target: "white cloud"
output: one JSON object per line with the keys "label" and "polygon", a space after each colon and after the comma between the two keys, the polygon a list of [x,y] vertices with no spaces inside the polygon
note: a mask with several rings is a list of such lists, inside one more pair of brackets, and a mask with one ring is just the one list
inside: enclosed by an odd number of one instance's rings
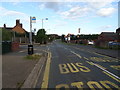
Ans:
{"label": "white cloud", "polygon": [[2,15],[7,16],[12,16],[23,15],[21,16],[26,15],[24,13],[15,11],[8,11],[6,12]]}
{"label": "white cloud", "polygon": [[63,26],[62,27],[68,24],[66,23],[68,22],[58,20],[54,21],[56,22],[55,27],[55,28],[59,27]]}
{"label": "white cloud", "polygon": [[39,6],[40,10],[43,10],[45,7],[45,3],[41,3]]}
{"label": "white cloud", "polygon": [[[0,22],[2,23],[0,23],[2,26],[5,22],[7,25],[7,26],[11,26],[10,27],[15,25],[15,21],[16,19],[20,19],[20,21],[23,25],[23,27],[28,27],[29,28],[27,24],[29,24],[30,20],[29,22],[30,18],[27,14],[26,14],[22,12],[14,11],[6,9],[7,8],[0,7],[0,12],[1,10],[0,15]],[[4,21],[11,21],[11,23],[7,22]]]}
{"label": "white cloud", "polygon": [[70,19],[74,19],[74,20],[80,17],[82,17],[86,16],[89,12],[89,17],[90,15],[90,14],[99,15],[97,16],[102,16],[106,17],[112,14],[113,12],[114,14],[115,8],[113,8],[112,3],[113,2],[119,1],[117,0],[94,0],[88,1],[90,0],[85,0],[82,2],[77,3],[75,2],[70,2],[73,0],[63,0],[67,2],[65,3],[66,2],[61,2],[58,0],[55,2],[56,1],[52,2],[45,2],[41,4],[40,4],[39,8],[42,10],[46,8],[53,10],[63,17],[64,18]]}
{"label": "white cloud", "polygon": [[114,13],[116,9],[111,7],[109,8],[101,8],[97,13],[97,15],[105,17],[109,16]]}
{"label": "white cloud", "polygon": [[114,26],[111,25],[104,25],[97,28],[97,30],[101,31],[102,30],[103,31],[107,31]]}
{"label": "white cloud", "polygon": [[118,2],[120,0],[1,0],[0,2],[104,2],[102,1],[107,2],[114,1]]}
{"label": "white cloud", "polygon": [[45,8],[47,8],[53,10],[57,12],[58,11],[60,6],[59,2],[45,2],[47,3],[43,3],[39,5],[39,7],[41,10]]}
{"label": "white cloud", "polygon": [[1,10],[0,15],[1,16],[21,16],[23,17],[26,16],[24,17],[28,16],[24,13],[16,11],[8,10],[2,7],[0,7],[0,12]]}
{"label": "white cloud", "polygon": [[77,6],[75,7],[74,7],[67,11],[63,12],[59,12],[64,18],[75,19],[81,17],[88,15],[87,14],[90,10],[90,8]]}

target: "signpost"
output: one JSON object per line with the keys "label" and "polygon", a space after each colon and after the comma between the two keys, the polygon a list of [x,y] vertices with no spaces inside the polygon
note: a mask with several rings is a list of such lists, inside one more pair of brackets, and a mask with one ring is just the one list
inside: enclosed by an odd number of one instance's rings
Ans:
{"label": "signpost", "polygon": [[80,33],[80,28],[78,28],[78,33]]}
{"label": "signpost", "polygon": [[29,35],[30,41],[30,45],[28,45],[28,54],[31,55],[33,54],[33,50],[32,39],[32,23],[36,23],[36,18],[35,17],[31,17],[30,15],[30,31]]}

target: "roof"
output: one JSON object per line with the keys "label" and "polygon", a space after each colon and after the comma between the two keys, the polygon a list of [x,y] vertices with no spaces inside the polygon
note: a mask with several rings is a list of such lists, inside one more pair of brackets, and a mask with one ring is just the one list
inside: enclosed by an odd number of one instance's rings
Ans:
{"label": "roof", "polygon": [[19,26],[15,26],[15,28],[14,26],[12,30],[18,33],[25,33],[25,29],[24,29]]}
{"label": "roof", "polygon": [[102,32],[101,35],[109,36],[113,36],[117,34],[113,32]]}
{"label": "roof", "polygon": [[116,40],[117,38],[117,34],[113,32],[102,32],[99,37],[102,37],[102,40],[104,38],[106,40]]}
{"label": "roof", "polygon": [[2,29],[12,30],[14,28],[12,27],[5,27],[7,28],[3,27],[0,27]]}

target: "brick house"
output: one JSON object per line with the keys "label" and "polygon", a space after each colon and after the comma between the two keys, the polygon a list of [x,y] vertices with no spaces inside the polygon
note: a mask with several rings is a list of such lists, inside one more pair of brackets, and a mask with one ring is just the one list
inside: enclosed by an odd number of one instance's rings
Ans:
{"label": "brick house", "polygon": [[7,27],[5,23],[4,25],[5,26],[1,28],[3,28],[12,32],[13,32],[12,42],[13,40],[13,42],[26,43],[28,42],[28,40],[27,36],[28,32],[23,28],[22,23],[21,24],[19,19],[16,20],[16,25],[13,27]]}
{"label": "brick house", "polygon": [[115,41],[117,38],[117,34],[113,32],[103,32],[98,36],[98,40],[113,41]]}
{"label": "brick house", "polygon": [[113,32],[102,32],[98,37],[98,39],[95,43],[96,46],[104,47],[108,47],[108,43],[109,41],[118,42],[117,33]]}

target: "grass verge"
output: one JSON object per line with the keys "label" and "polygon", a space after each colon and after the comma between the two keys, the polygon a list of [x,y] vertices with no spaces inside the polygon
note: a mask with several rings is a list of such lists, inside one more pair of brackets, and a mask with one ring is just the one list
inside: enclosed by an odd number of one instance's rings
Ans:
{"label": "grass verge", "polygon": [[24,57],[24,59],[31,60],[39,60],[42,56],[42,54],[31,54],[33,55],[28,55]]}

